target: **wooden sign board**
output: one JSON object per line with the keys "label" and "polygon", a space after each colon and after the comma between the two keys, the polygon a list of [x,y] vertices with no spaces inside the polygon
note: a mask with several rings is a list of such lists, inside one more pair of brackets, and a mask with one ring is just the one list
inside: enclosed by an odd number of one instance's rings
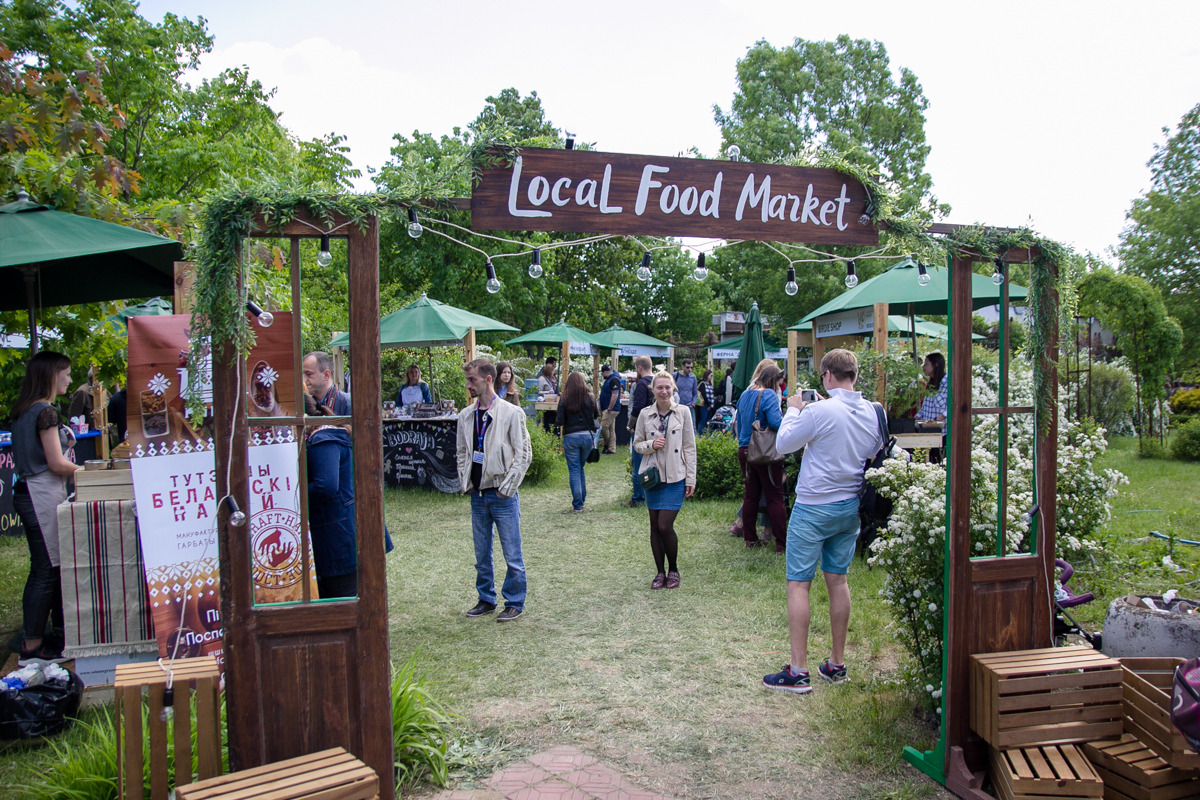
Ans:
{"label": "wooden sign board", "polygon": [[873,332],[875,323],[873,309],[869,307],[836,312],[819,317],[813,321],[815,337],[822,338],[837,336],[858,335]]}
{"label": "wooden sign board", "polygon": [[817,244],[872,246],[878,244],[878,231],[873,224],[860,224],[868,199],[860,182],[832,170],[699,159],[525,148],[511,165],[484,171],[470,198],[473,230],[521,230],[787,241]]}

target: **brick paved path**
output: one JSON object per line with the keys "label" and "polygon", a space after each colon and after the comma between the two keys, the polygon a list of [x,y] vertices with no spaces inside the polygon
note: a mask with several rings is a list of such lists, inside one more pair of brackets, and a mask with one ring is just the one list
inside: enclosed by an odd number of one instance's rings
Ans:
{"label": "brick paved path", "polygon": [[498,771],[488,780],[484,789],[466,790],[448,790],[434,796],[434,800],[672,800],[668,797],[643,790],[611,767],[573,747],[561,746],[543,752]]}

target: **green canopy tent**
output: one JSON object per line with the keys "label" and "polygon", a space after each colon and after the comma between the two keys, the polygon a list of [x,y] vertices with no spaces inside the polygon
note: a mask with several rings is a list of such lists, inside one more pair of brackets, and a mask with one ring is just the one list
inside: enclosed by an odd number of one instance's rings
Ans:
{"label": "green canopy tent", "polygon": [[674,347],[673,344],[636,331],[629,330],[614,324],[609,328],[592,335],[603,343],[605,348],[613,350],[613,368],[618,369],[617,356],[633,356],[646,355],[652,357],[666,358]]}
{"label": "green canopy tent", "polygon": [[[914,329],[917,336],[941,340],[948,340],[948,326],[926,320],[919,316],[915,316],[911,319],[901,315],[888,315],[888,334],[897,334],[902,337],[911,337]],[[805,322],[789,327],[788,330],[812,332],[813,322]],[[986,338],[977,334],[972,334],[972,338],[978,340]],[[726,345],[729,343],[720,343]]]}
{"label": "green canopy tent", "polygon": [[[869,314],[863,314],[879,303],[905,308],[906,315],[911,319],[917,314],[946,314],[948,309],[949,287],[948,272],[945,268],[934,266],[925,267],[929,280],[925,286],[919,282],[920,270],[917,263],[907,258],[889,267],[885,272],[852,288],[805,316],[799,323],[816,322],[818,330],[824,325],[838,324],[842,333],[851,334],[864,332],[873,328],[873,320],[867,321]],[[979,309],[1000,303],[1002,286],[995,285],[987,275],[972,274],[972,309]],[[1011,283],[1007,291],[1010,300],[1022,300],[1029,294],[1026,288]]]}
{"label": "green canopy tent", "polygon": [[569,358],[570,354],[581,355],[593,355],[595,364],[594,373],[598,371],[598,359],[597,348],[611,348],[603,339],[567,323],[564,318],[554,324],[506,341],[505,345],[548,345],[562,347],[560,385],[569,370]]}
{"label": "green canopy tent", "polygon": [[[380,348],[399,347],[424,347],[429,349],[429,370],[431,381],[433,377],[432,360],[432,346],[459,346],[476,332],[505,331],[520,331],[516,328],[494,319],[474,313],[431,299],[423,292],[421,297],[397,311],[387,315],[380,320]],[[332,348],[348,348],[350,338],[348,333],[342,333],[330,342]]]}
{"label": "green canopy tent", "polygon": [[174,264],[183,258],[182,245],[176,241],[122,225],[62,212],[29,201],[26,192],[19,192],[17,201],[0,206],[0,311],[26,309],[29,313],[31,351],[37,352],[36,309],[128,298],[168,295],[174,292]]}
{"label": "green canopy tent", "polygon": [[739,349],[739,354],[732,377],[732,383],[735,389],[745,390],[751,381],[754,371],[758,364],[764,357],[764,348],[761,316],[757,303],[753,303],[751,310],[747,313],[744,331]]}

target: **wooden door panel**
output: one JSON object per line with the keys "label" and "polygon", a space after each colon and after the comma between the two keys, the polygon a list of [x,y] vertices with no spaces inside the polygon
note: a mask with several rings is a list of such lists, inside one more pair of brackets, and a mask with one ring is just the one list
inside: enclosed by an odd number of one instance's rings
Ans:
{"label": "wooden door panel", "polygon": [[354,641],[343,634],[324,634],[259,639],[259,661],[260,679],[263,684],[273,684],[272,691],[261,694],[261,713],[269,729],[275,730],[264,739],[264,755],[267,763],[335,747],[342,747],[351,751],[360,750],[351,731],[356,730],[352,723],[358,703],[358,694],[353,665]]}

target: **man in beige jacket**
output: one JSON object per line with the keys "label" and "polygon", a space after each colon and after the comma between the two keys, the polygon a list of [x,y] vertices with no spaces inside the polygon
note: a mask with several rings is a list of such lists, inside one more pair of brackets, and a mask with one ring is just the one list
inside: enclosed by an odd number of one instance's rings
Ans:
{"label": "man in beige jacket", "polygon": [[465,365],[464,370],[468,393],[477,400],[459,414],[457,433],[457,460],[462,492],[471,496],[472,524],[476,560],[478,603],[465,614],[470,617],[482,617],[496,609],[492,551],[494,525],[506,563],[506,575],[502,589],[506,606],[497,618],[498,623],[514,620],[523,615],[526,593],[526,576],[521,547],[518,489],[532,459],[531,445],[524,413],[519,407],[499,400],[494,390],[496,366],[488,359],[477,359]]}

